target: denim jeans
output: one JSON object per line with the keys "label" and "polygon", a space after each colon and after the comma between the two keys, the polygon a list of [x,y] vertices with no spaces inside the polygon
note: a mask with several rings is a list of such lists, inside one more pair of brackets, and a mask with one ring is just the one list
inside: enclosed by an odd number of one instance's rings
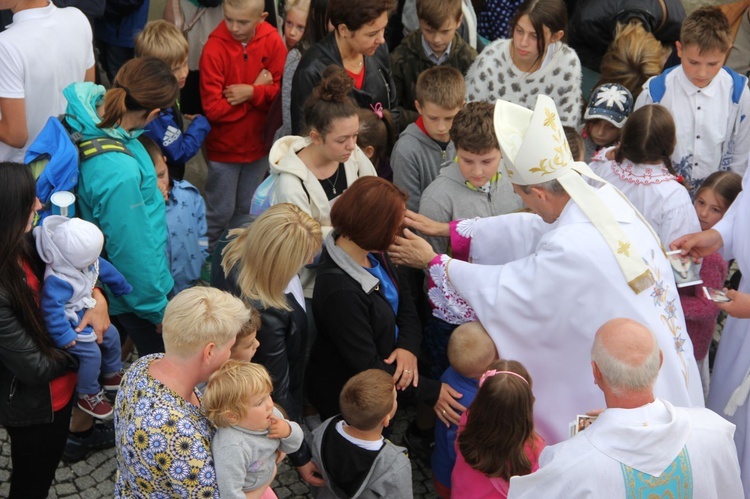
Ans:
{"label": "denim jeans", "polygon": [[98,393],[101,388],[98,380],[100,374],[109,374],[119,372],[122,368],[120,339],[118,331],[113,325],[105,331],[102,343],[77,341],[75,345],[67,350],[79,359],[79,365],[77,387],[77,394],[82,395],[93,395]]}

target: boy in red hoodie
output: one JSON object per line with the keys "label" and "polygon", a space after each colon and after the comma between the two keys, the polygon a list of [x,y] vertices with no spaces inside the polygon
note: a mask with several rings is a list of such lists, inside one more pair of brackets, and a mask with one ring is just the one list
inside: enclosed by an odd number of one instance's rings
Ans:
{"label": "boy in red hoodie", "polygon": [[207,231],[210,252],[233,215],[249,213],[252,195],[261,182],[268,167],[267,157],[263,142],[263,131],[269,107],[279,91],[287,49],[277,30],[264,21],[268,14],[264,9],[264,0],[224,0],[223,7],[225,20],[211,34],[203,50],[200,61],[200,88],[205,114],[212,127],[205,143],[208,157],[208,175],[205,188]]}

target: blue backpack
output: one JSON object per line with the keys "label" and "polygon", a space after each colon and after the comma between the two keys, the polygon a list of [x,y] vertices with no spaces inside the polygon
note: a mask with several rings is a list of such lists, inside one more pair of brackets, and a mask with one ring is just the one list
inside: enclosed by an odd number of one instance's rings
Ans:
{"label": "blue backpack", "polygon": [[[660,103],[666,91],[666,76],[679,66],[675,66],[666,70],[658,76],[652,78],[649,83],[649,94],[654,104]],[[735,105],[739,103],[741,95],[747,84],[748,78],[739,74],[724,65],[722,69],[728,73],[732,77],[733,85],[732,101]]]}
{"label": "blue backpack", "polygon": [[[268,177],[257,187],[251,201],[250,215],[258,216],[267,210],[271,205],[271,195],[273,192],[279,175],[271,172]],[[308,198],[308,203],[310,200],[310,195],[303,181],[302,183],[302,187]]]}
{"label": "blue backpack", "polygon": [[37,196],[44,207],[39,213],[41,220],[50,214],[50,199],[53,193],[60,191],[76,192],[81,165],[86,160],[108,152],[119,152],[132,156],[133,154],[122,141],[107,137],[84,140],[82,134],[71,127],[66,120],[74,118],[69,115],[62,115],[58,117],[50,117],[42,130],[30,145],[26,153],[24,160],[31,168],[37,183]]}

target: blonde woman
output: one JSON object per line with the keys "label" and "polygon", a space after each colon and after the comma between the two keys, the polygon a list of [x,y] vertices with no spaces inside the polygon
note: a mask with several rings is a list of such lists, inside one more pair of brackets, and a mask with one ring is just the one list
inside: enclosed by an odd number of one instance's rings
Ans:
{"label": "blonde woman", "polygon": [[661,73],[670,54],[671,50],[656,39],[652,33],[647,32],[642,23],[636,20],[632,20],[626,25],[618,25],[614,40],[601,60],[601,77],[596,86],[606,83],[617,83],[627,88],[636,100],[641,92],[643,85],[648,79]]}
{"label": "blonde woman", "polygon": [[603,57],[607,48],[617,37],[618,26],[636,25],[640,26],[639,37],[643,40],[655,40],[671,48],[679,39],[681,26],[686,14],[681,0],[580,0],[576,4],[570,20],[569,44],[577,52],[582,65],[598,72],[604,61]]}
{"label": "blonde woman", "polygon": [[[215,468],[211,453],[211,444],[214,428],[202,412],[200,392],[195,387],[205,381],[228,359],[237,334],[250,319],[252,313],[241,300],[225,292],[205,287],[192,287],[178,294],[166,307],[163,324],[164,353],[143,356],[131,366],[123,379],[117,396],[115,422],[118,472],[114,496],[119,497],[153,497],[160,496],[197,497],[218,497]],[[189,454],[190,464],[184,459]],[[172,462],[172,468],[163,465]]]}
{"label": "blonde woman", "polygon": [[246,228],[230,232],[230,241],[223,252],[222,265],[226,282],[213,282],[216,287],[227,290],[251,303],[261,313],[261,326],[257,334],[260,345],[253,360],[268,369],[274,382],[274,400],[287,411],[290,419],[297,420],[301,419],[304,360],[308,329],[301,283],[297,273],[321,250],[322,236],[320,225],[300,208],[295,205],[284,203],[271,207]]}

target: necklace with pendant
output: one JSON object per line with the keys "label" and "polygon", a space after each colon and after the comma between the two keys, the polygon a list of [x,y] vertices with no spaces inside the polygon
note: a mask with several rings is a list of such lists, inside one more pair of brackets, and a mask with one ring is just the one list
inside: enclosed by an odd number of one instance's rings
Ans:
{"label": "necklace with pendant", "polygon": [[336,196],[337,192],[336,186],[340,171],[340,167],[337,167],[337,169],[335,177],[333,182],[331,182],[330,178],[324,179],[331,185],[332,189],[332,193]]}

